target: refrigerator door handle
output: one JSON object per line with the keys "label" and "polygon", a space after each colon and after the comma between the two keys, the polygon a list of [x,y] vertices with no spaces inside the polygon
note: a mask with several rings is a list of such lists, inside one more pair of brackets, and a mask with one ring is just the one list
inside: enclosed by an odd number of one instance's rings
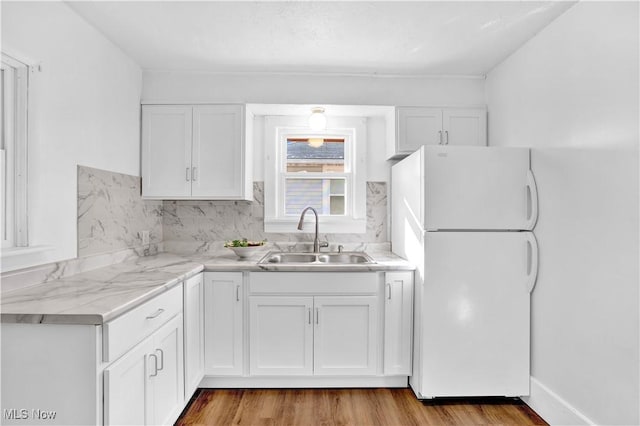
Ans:
{"label": "refrigerator door handle", "polygon": [[538,217],[538,196],[537,187],[535,179],[531,170],[527,170],[527,181],[525,190],[526,192],[526,230],[533,230],[537,221]]}
{"label": "refrigerator door handle", "polygon": [[530,294],[533,290],[537,281],[538,269],[538,262],[539,258],[538,251],[538,246],[537,241],[534,234],[530,232],[525,232],[526,240],[526,288]]}

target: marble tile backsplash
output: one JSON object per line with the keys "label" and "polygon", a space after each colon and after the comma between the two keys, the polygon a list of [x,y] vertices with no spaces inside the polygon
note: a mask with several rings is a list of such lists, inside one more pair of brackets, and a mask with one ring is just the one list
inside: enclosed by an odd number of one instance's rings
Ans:
{"label": "marble tile backsplash", "polygon": [[[179,252],[212,252],[219,249],[220,242],[241,236],[251,240],[261,240],[266,239],[271,242],[285,243],[290,242],[311,242],[314,235],[300,232],[284,233],[265,233],[263,224],[264,214],[264,182],[254,182],[254,202],[242,201],[163,201],[163,237],[165,250]],[[387,243],[387,186],[385,182],[367,182],[366,206],[367,224],[365,234],[321,234],[321,240],[340,243]]]}
{"label": "marble tile backsplash", "polygon": [[110,253],[126,249],[142,247],[142,230],[150,231],[150,253],[157,252],[158,244],[163,240],[162,213],[162,201],[141,199],[141,177],[134,176],[86,167],[78,165],[78,210],[77,214],[78,258],[99,254]]}

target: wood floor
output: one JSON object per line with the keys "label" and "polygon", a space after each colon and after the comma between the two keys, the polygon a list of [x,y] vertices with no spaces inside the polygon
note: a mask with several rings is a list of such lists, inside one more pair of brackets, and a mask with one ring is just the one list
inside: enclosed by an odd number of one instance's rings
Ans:
{"label": "wood floor", "polygon": [[202,389],[196,395],[175,425],[305,425],[504,425],[547,425],[540,417],[521,401],[506,399],[457,399],[423,403],[417,399],[410,389],[238,389],[232,390]]}

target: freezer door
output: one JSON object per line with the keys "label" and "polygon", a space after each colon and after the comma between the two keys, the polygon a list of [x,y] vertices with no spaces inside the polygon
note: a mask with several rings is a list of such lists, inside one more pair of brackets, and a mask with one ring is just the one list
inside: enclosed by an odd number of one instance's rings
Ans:
{"label": "freezer door", "polygon": [[532,230],[537,216],[537,200],[533,176],[530,171],[529,150],[525,148],[428,146],[424,148],[425,174],[425,230]]}
{"label": "freezer door", "polygon": [[533,234],[528,232],[427,232],[425,238],[425,269],[420,301],[416,309],[421,309],[421,330],[420,380],[411,380],[419,388],[415,391],[423,397],[485,396],[521,396],[529,394],[530,294],[535,282],[537,251]]}

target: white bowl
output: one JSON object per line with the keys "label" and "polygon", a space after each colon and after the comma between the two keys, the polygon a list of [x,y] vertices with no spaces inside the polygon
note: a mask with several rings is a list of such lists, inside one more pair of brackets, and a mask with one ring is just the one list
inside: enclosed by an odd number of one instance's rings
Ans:
{"label": "white bowl", "polygon": [[260,246],[237,247],[226,247],[229,249],[233,251],[240,258],[247,258],[252,256],[255,254],[261,252],[264,247],[264,245]]}

